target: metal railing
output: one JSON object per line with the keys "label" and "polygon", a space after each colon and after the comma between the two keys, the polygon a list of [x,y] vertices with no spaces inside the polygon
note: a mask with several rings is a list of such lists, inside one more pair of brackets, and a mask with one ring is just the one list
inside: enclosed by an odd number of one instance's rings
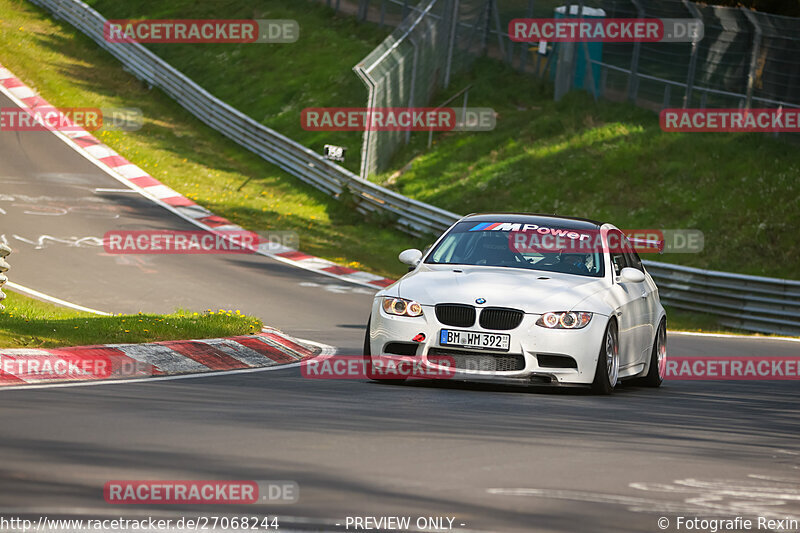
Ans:
{"label": "metal railing", "polygon": [[[1,303],[7,296],[1,291],[8,279],[4,272],[8,272],[9,266],[6,259],[11,252],[10,248],[4,244],[0,243],[0,301]],[[0,303],[0,307],[0,311],[4,310],[4,306]]]}
{"label": "metal railing", "polygon": [[88,5],[78,0],[31,0],[31,2],[44,8],[73,25],[118,59],[126,69],[139,79],[164,91],[180,105],[203,122],[235,142],[305,182],[330,195],[336,196],[348,188],[357,202],[357,210],[362,213],[376,212],[389,213],[394,225],[402,230],[415,235],[439,234],[458,217],[451,212],[420,202],[361,179],[356,175],[298,143],[259,123],[233,107],[213,96],[189,78],[138,43],[109,43],[104,37],[103,30],[106,19]]}
{"label": "metal railing", "polygon": [[[111,44],[103,39],[103,17],[80,0],[30,0],[74,25],[119,59],[134,75],[163,90],[179,104],[215,130],[302,180],[330,195],[338,195],[348,189],[357,197],[359,212],[391,213],[398,228],[414,235],[439,234],[459,218],[456,214],[407,197],[360,179],[356,175],[318,155],[309,149],[262,125],[211,95],[200,86],[137,43]],[[800,336],[800,282],[698,269],[645,260],[648,270],[659,286],[662,301],[674,307],[714,314],[721,318],[723,324],[747,330]],[[0,267],[7,264],[0,259]]]}
{"label": "metal railing", "polygon": [[661,302],[676,308],[714,314],[722,325],[752,331],[796,336],[800,335],[800,281],[753,276],[694,268],[652,261],[645,261],[646,268],[658,285]]}

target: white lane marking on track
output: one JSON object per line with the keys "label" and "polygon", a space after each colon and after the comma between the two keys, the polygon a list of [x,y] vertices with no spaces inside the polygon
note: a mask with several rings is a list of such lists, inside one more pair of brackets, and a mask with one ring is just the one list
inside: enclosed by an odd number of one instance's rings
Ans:
{"label": "white lane marking on track", "polygon": [[102,188],[95,188],[94,191],[96,193],[136,193],[138,192],[131,189]]}
{"label": "white lane marking on track", "polygon": [[583,491],[535,488],[489,488],[486,493],[510,496],[526,496],[584,502],[612,504],[626,506],[629,511],[636,512],[706,516],[758,516],[777,519],[798,518],[791,513],[800,512],[786,507],[800,500],[800,489],[785,486],[786,482],[800,488],[800,482],[796,480],[777,481],[783,485],[777,486],[772,479],[761,479],[752,473],[747,481],[729,480],[701,480],[692,478],[676,480],[671,484],[638,482],[628,484],[630,488],[650,493],[670,494],[682,497],[681,501],[669,501],[633,496]]}
{"label": "white lane marking on track", "polygon": [[299,285],[305,287],[318,288],[320,287],[329,292],[340,294],[345,293],[368,294],[374,294],[378,289],[370,290],[365,287],[348,285],[334,284],[324,284],[313,282],[300,282]]}
{"label": "white lane marking on track", "polygon": [[764,341],[800,342],[800,338],[794,337],[771,336],[759,335],[755,334],[751,335],[742,335],[718,333],[686,332],[682,331],[668,330],[668,334],[675,335],[724,338],[735,339],[744,339]]}
{"label": "white lane marking on track", "polygon": [[89,236],[80,238],[78,237],[72,236],[68,238],[60,238],[47,235],[40,235],[36,241],[31,240],[16,234],[11,236],[20,241],[33,246],[37,249],[44,249],[49,243],[64,244],[70,247],[82,247],[84,246],[103,247],[103,241],[101,238]]}
{"label": "white lane marking on track", "polygon": [[66,301],[9,281],[4,285],[7,287],[15,291],[43,300],[59,305],[80,311],[105,316],[110,316],[113,314],[86,307]]}

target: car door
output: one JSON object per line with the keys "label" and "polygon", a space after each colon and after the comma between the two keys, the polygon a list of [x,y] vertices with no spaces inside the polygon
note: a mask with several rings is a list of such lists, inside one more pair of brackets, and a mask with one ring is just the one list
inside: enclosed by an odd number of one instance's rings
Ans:
{"label": "car door", "polygon": [[646,304],[644,282],[635,282],[625,281],[620,278],[621,270],[629,266],[636,268],[625,250],[626,241],[623,234],[618,230],[610,230],[607,235],[612,273],[612,284],[609,294],[611,304],[617,311],[617,316],[619,331],[620,365],[620,371],[642,362],[641,355],[647,320],[647,308]]}
{"label": "car door", "polygon": [[[635,341],[638,357],[634,357],[633,364],[646,362],[654,335],[653,317],[655,298],[654,289],[645,275],[645,279],[641,282],[636,283],[626,282],[637,296],[631,309],[635,316],[634,320],[636,327]],[[644,269],[640,258],[626,237],[623,241],[623,251],[626,267],[634,268],[644,273]]]}

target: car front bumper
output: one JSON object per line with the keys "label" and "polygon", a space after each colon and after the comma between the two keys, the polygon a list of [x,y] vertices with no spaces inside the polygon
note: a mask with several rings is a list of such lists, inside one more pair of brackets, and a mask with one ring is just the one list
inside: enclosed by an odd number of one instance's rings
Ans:
{"label": "car front bumper", "polygon": [[[599,353],[608,320],[606,316],[595,314],[587,326],[576,330],[550,329],[535,325],[540,314],[525,314],[521,324],[512,330],[486,330],[477,323],[468,328],[453,327],[438,322],[433,306],[423,305],[423,315],[419,317],[405,317],[389,315],[383,311],[380,297],[374,300],[369,334],[370,352],[374,355],[414,355],[432,369],[442,370],[434,361],[443,357],[452,370],[446,375],[452,379],[493,379],[558,384],[591,384],[594,378]],[[453,348],[439,343],[440,329],[453,329],[510,335],[510,349],[506,351]],[[426,337],[422,342],[411,341],[421,333]],[[398,347],[405,353],[398,353]]]}

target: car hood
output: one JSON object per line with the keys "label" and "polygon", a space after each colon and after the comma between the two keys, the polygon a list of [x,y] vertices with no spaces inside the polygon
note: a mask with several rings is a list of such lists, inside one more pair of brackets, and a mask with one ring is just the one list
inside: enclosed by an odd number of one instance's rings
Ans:
{"label": "car hood", "polygon": [[519,308],[527,313],[539,314],[551,311],[569,311],[581,302],[581,311],[603,312],[606,306],[592,297],[605,288],[604,279],[549,272],[498,267],[422,265],[419,269],[403,278],[394,287],[399,297],[414,300],[423,305],[434,305],[440,303],[458,303],[474,305],[477,298],[485,298],[485,306]]}

